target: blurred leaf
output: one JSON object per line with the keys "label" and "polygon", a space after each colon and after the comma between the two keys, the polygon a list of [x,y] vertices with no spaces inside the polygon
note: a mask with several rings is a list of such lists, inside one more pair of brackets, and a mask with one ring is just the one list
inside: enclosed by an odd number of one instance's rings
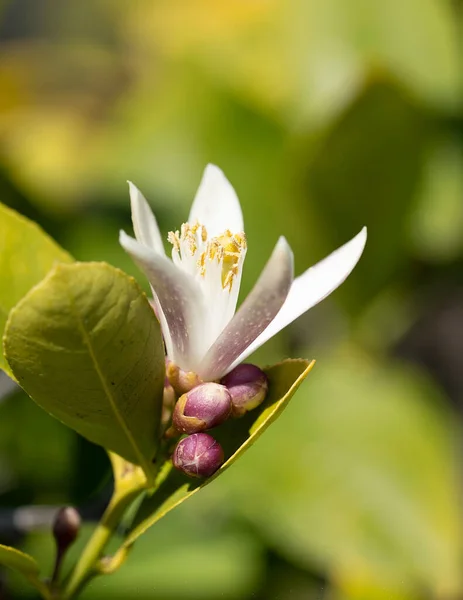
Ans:
{"label": "blurred leaf", "polygon": [[2,545],[0,545],[0,564],[21,572],[27,577],[37,577],[39,574],[39,568],[37,562],[30,556],[14,548]]}
{"label": "blurred leaf", "polygon": [[[1,204],[0,205],[0,335],[3,335],[6,321],[10,310],[30,289],[42,279],[57,262],[72,262],[71,256],[62,249],[36,224]],[[3,349],[0,349],[0,368],[11,375],[11,371],[3,355]]]}
{"label": "blurred leaf", "polygon": [[[263,573],[263,549],[259,541],[235,522],[227,523],[220,519],[211,519],[211,511],[206,515],[193,503],[188,502],[172,515],[164,519],[137,541],[130,557],[121,570],[109,576],[97,577],[79,596],[86,600],[97,599],[125,600],[132,598],[139,600],[171,600],[202,599],[215,600],[219,598],[241,600],[257,588]],[[52,571],[55,551],[52,535],[42,532],[34,532],[24,542],[24,549],[31,554],[40,557],[44,572]],[[92,532],[92,526],[84,524],[80,535],[66,557],[63,572],[64,576],[79,557]],[[22,598],[26,591],[24,584],[16,578],[10,583],[16,596]],[[108,549],[115,548],[113,539]]]}
{"label": "blurred leaf", "polygon": [[39,580],[39,568],[37,562],[29,555],[8,546],[0,545],[0,564],[20,573],[40,592],[43,598],[50,599],[51,595],[44,583]]}
{"label": "blurred leaf", "polygon": [[[399,80],[420,100],[452,110],[459,104],[459,54],[458,43],[449,3],[438,0],[391,0],[381,3],[368,0],[353,0],[347,3],[342,0],[291,0],[287,2],[280,1],[276,3],[281,7],[285,20],[282,28],[286,35],[286,53],[292,62],[290,69],[293,80],[293,99],[296,115],[300,112],[314,124],[336,115],[334,109],[345,105],[345,100],[354,95],[364,74],[373,67],[390,73]],[[410,36],[411,31],[420,32],[420,36]]]}
{"label": "blurred leaf", "polygon": [[410,226],[412,243],[419,256],[433,263],[449,261],[456,258],[463,251],[463,169],[463,150],[456,139],[446,139],[437,142],[427,158],[424,179],[418,205],[410,218]]}
{"label": "blurred leaf", "polygon": [[43,282],[29,293],[10,314],[5,336],[5,351],[10,365],[20,384],[40,406],[90,440],[116,452],[131,462],[140,464],[148,474],[157,444],[164,379],[164,349],[159,325],[149,304],[133,279],[104,263],[76,263],[56,267]]}
{"label": "blurred leaf", "polygon": [[[110,465],[106,454],[102,448],[91,443],[47,413],[28,397],[19,387],[16,392],[0,402],[0,505],[9,507],[33,504],[45,504],[60,505],[67,504],[80,505],[83,501],[88,502],[89,498],[110,474]],[[37,432],[40,432],[40,443],[38,443]]]}
{"label": "blurred leaf", "polygon": [[[208,136],[208,110],[220,93],[234,98],[257,114],[279,122],[288,133],[315,130],[328,125],[357,93],[366,72],[376,66],[405,82],[418,99],[452,111],[459,103],[459,59],[458,40],[448,3],[440,0],[394,0],[380,4],[366,0],[310,0],[236,1],[229,5],[208,0],[140,1],[132,11],[123,3],[105,3],[104,12],[87,8],[76,17],[68,6],[56,14],[44,13],[34,24],[38,36],[20,38],[3,48],[0,91],[4,110],[0,114],[1,135],[10,170],[16,182],[39,202],[57,206],[80,201],[91,189],[116,189],[115,169],[143,187],[157,164],[163,193],[181,185],[184,179],[190,180],[198,163],[215,160],[214,155],[203,155]],[[60,29],[65,21],[75,24],[79,20],[92,23],[100,33],[67,37]],[[123,123],[128,112],[138,112],[137,123]],[[193,95],[203,95],[200,106],[190,102]],[[111,43],[107,43],[105,31],[110,33]],[[130,45],[130,59],[125,48]]]}
{"label": "blurred leaf", "polygon": [[[5,484],[0,487],[1,494],[0,499],[3,505],[13,505],[47,503],[66,503],[70,501],[69,494],[75,475],[74,465],[75,457],[75,434],[38,407],[21,389],[0,404],[0,456],[1,472],[6,478]],[[40,432],[40,443],[38,443],[37,432]]]}
{"label": "blurred leaf", "polygon": [[[159,47],[169,68],[178,72],[182,59],[189,65],[199,65],[208,78],[262,113],[274,114],[290,128],[325,126],[346,104],[357,91],[364,74],[374,64],[404,80],[417,96],[447,108],[458,105],[458,52],[451,12],[444,2],[437,0],[392,0],[381,4],[364,0],[353,0],[348,3],[341,0],[275,0],[268,2],[235,2],[230,5],[209,0],[161,0],[155,3],[144,0],[139,11],[123,12],[124,28],[121,34],[137,46],[139,54],[159,57]],[[420,31],[420,36],[410,36],[410,31]]]}
{"label": "blurred leaf", "polygon": [[224,482],[230,501],[258,527],[273,545],[300,566],[320,568],[329,573],[340,588],[357,591],[353,598],[399,598],[419,594],[423,589],[443,597],[458,597],[462,590],[461,563],[463,541],[460,524],[460,496],[454,415],[448,413],[430,382],[397,369],[370,364],[364,356],[357,357],[352,347],[337,359],[321,361],[311,385],[283,416],[279,427],[270,431],[263,442],[242,460],[239,476],[233,470]]}
{"label": "blurred leaf", "polygon": [[90,261],[105,262],[120,269],[129,275],[138,276],[138,283],[143,290],[151,294],[149,283],[144,277],[139,277],[140,273],[129,256],[122,248],[118,242],[117,232],[122,229],[129,230],[132,226],[130,219],[130,202],[125,196],[124,218],[117,218],[115,206],[111,206],[101,215],[90,215],[84,219],[76,219],[70,223],[66,232],[66,244],[76,259],[83,262]]}
{"label": "blurred leaf", "polygon": [[327,600],[391,600],[392,597],[395,600],[423,600],[423,596],[422,592],[418,590],[413,591],[407,590],[394,590],[393,596],[391,596],[391,590],[387,587],[379,588],[378,585],[369,585],[368,583],[360,581],[350,581],[348,585],[343,581],[342,589],[338,588],[331,590]]}
{"label": "blurred leaf", "polygon": [[411,210],[422,170],[427,137],[426,121],[418,108],[403,90],[391,81],[384,79],[372,80],[342,117],[326,132],[308,165],[307,178],[311,197],[329,232],[333,232],[334,247],[348,239],[364,225],[368,225],[369,237],[368,248],[356,273],[357,289],[354,302],[358,309],[361,301],[369,298],[386,284],[403,261],[402,257],[405,251],[404,226]]}
{"label": "blurred leaf", "polygon": [[123,599],[136,596],[138,600],[155,598],[163,600],[209,599],[240,600],[247,597],[255,589],[259,572],[259,546],[249,535],[239,532],[226,532],[211,535],[191,528],[183,521],[183,531],[180,536],[170,522],[169,529],[159,536],[157,527],[138,540],[130,559],[121,570],[108,577],[100,578],[81,595],[83,600],[100,600],[104,598]]}
{"label": "blurred leaf", "polygon": [[135,541],[142,534],[170,511],[178,506],[197,491],[217,478],[243,454],[281,413],[312,368],[315,362],[300,359],[285,361],[266,370],[269,381],[269,392],[266,401],[259,407],[238,420],[230,420],[214,432],[214,436],[221,444],[228,459],[214,475],[205,481],[192,480],[173,468],[169,460],[161,471],[161,476],[165,477],[158,489],[151,496],[147,495],[146,500],[141,506],[130,531],[121,547],[120,552],[124,553]]}

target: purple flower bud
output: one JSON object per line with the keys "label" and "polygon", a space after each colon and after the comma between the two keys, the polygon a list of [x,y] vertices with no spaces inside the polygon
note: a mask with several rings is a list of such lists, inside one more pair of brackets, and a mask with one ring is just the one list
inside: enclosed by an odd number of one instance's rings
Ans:
{"label": "purple flower bud", "polygon": [[175,449],[172,457],[173,465],[187,475],[193,477],[209,477],[223,464],[224,458],[223,450],[219,443],[206,433],[197,433],[180,440]]}
{"label": "purple flower bud", "polygon": [[256,366],[251,364],[242,363],[222,378],[221,383],[226,386],[231,396],[232,402],[232,410],[233,416],[241,416],[260,405],[265,398],[268,390],[268,379],[264,372]]}
{"label": "purple flower bud", "polygon": [[53,534],[56,544],[56,555],[54,567],[51,579],[51,585],[55,584],[59,577],[64,558],[69,548],[77,538],[80,528],[81,522],[81,518],[77,510],[71,506],[67,506],[60,509],[55,516],[52,528]]}
{"label": "purple flower bud", "polygon": [[195,372],[188,372],[181,369],[170,360],[166,358],[166,376],[177,395],[180,396],[203,382],[201,380]]}
{"label": "purple flower bud", "polygon": [[179,431],[189,434],[200,432],[214,427],[222,423],[230,416],[232,408],[231,397],[227,389],[222,385],[210,382],[199,385],[180,397],[175,407],[173,415],[173,425]]}
{"label": "purple flower bud", "polygon": [[74,541],[79,533],[81,521],[80,515],[75,508],[68,506],[69,507],[64,507],[59,510],[56,515],[53,524],[53,534],[56,541],[57,547],[63,551],[69,547]]}

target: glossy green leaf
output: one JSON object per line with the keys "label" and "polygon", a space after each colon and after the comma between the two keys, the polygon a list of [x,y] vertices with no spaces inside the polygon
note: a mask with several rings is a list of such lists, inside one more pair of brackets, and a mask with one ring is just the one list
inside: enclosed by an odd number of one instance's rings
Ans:
{"label": "glossy green leaf", "polygon": [[[3,334],[9,311],[32,287],[45,277],[56,262],[72,262],[72,257],[61,248],[35,223],[27,219],[4,205],[0,204],[0,336]],[[0,348],[0,368],[12,375],[1,349]]]}
{"label": "glossy green leaf", "polygon": [[39,580],[39,567],[35,559],[29,555],[9,546],[0,545],[0,564],[13,570],[23,575],[41,594],[43,598],[49,598],[51,597],[47,588],[44,583]]}
{"label": "glossy green leaf", "polygon": [[171,467],[170,461],[165,465],[160,475],[165,478],[156,490],[142,505],[135,519],[131,529],[121,549],[122,553],[128,549],[138,537],[165,515],[199,490],[217,478],[241,456],[258,438],[273,421],[279,416],[314,365],[314,361],[310,362],[302,359],[296,360],[287,360],[271,367],[266,370],[269,381],[269,394],[264,404],[241,419],[228,421],[221,427],[214,431],[214,437],[223,445],[225,455],[230,457],[215,474],[205,481],[189,479],[184,475]]}
{"label": "glossy green leaf", "polygon": [[164,348],[159,325],[147,300],[134,280],[119,270],[104,263],[76,263],[72,265],[59,265],[11,311],[4,338],[5,354],[17,381],[40,406],[90,440],[141,466],[148,474],[156,449],[164,379]]}

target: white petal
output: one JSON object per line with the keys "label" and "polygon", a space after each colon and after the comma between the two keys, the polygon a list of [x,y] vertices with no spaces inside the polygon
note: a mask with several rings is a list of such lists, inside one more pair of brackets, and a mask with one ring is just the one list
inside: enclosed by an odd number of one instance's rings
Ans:
{"label": "white petal", "polygon": [[324,299],[340,285],[341,285],[355,267],[361,256],[364,249],[367,237],[367,231],[365,226],[358,235],[324,259],[304,272],[301,276],[295,279],[287,298],[279,313],[261,335],[243,352],[233,364],[232,368],[241,362],[253,352],[277,333],[301,315]]}
{"label": "white petal", "polygon": [[156,219],[148,203],[143,195],[133,183],[129,181],[129,186],[133,226],[136,238],[139,242],[163,255],[165,254],[163,242]]}
{"label": "white petal", "polygon": [[194,224],[196,220],[206,227],[209,238],[219,236],[227,229],[234,233],[238,233],[243,231],[243,216],[238,198],[233,188],[221,170],[216,166],[209,164],[205,170],[193,203],[191,209],[188,222]]}
{"label": "white petal", "polygon": [[156,295],[157,300],[162,309],[161,327],[164,335],[167,334],[171,341],[172,347],[169,356],[178,366],[187,371],[195,370],[198,358],[198,341],[200,337],[204,314],[201,296],[193,279],[187,274],[178,269],[170,260],[148,248],[121,231],[120,236],[120,243],[147,277]]}
{"label": "white petal", "polygon": [[163,311],[160,303],[155,291],[151,285],[152,295],[152,301],[150,302],[154,308],[155,314],[159,321],[165,344],[168,357],[173,357],[175,353],[173,344],[166,318]]}
{"label": "white petal", "polygon": [[254,287],[230,322],[208,352],[198,371],[199,376],[206,380],[214,380],[225,374],[231,365],[246,349],[276,316],[286,299],[293,280],[293,254],[285,238],[281,237]]}

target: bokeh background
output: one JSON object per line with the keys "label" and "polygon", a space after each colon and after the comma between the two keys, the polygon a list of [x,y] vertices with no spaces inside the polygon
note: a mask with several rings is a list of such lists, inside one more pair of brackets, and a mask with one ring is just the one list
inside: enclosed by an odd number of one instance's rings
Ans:
{"label": "bokeh background", "polygon": [[[143,280],[116,242],[120,228],[131,230],[126,179],[133,180],[150,200],[164,234],[182,224],[206,163],[215,162],[225,171],[242,200],[249,246],[241,296],[250,289],[279,235],[285,235],[294,249],[298,274],[368,225],[370,238],[362,261],[341,289],[274,339],[254,359],[262,365],[290,356],[316,357],[317,366],[281,418],[227,474],[164,519],[143,538],[120,573],[95,582],[82,597],[88,599],[421,600],[463,599],[461,422],[463,406],[463,2],[457,0],[199,0],[4,0],[0,6],[0,199],[38,222],[79,260],[106,260]],[[45,566],[51,564],[53,548],[46,526],[53,506],[73,502],[90,520],[98,517],[110,493],[109,467],[105,454],[51,418],[2,380],[3,398],[0,405],[0,542],[17,544],[36,555]],[[5,573],[0,598],[32,598],[31,592]]]}

